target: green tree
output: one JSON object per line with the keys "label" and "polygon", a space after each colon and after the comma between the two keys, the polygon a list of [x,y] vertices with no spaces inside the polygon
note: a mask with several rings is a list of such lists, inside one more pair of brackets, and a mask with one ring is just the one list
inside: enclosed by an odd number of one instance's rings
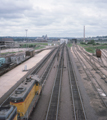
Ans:
{"label": "green tree", "polygon": [[92,40],[88,42],[88,44],[92,44],[95,45],[95,41],[93,40]]}

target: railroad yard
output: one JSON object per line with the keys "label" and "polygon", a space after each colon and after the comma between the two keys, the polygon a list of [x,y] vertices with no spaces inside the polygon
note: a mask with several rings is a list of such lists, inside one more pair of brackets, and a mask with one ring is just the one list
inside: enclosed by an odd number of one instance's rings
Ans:
{"label": "railroad yard", "polygon": [[[101,58],[95,57],[97,55],[86,52],[85,49],[74,43],[71,48],[68,48],[66,44],[61,44],[60,46],[56,47],[51,50],[45,50],[35,55],[31,58],[15,68],[0,77],[0,91],[2,91],[0,94],[0,106],[3,107],[3,111],[5,109],[4,107],[10,104],[10,100],[12,105],[17,106],[18,119],[14,120],[23,120],[27,119],[32,120],[107,120],[107,71],[106,73],[107,67],[107,50],[101,50]],[[22,104],[25,104],[30,101],[30,97],[32,97],[32,93],[37,97],[33,97],[30,104],[27,109],[26,106],[22,107]],[[30,85],[31,83],[39,89],[33,93],[33,88],[29,87]],[[28,71],[23,72],[21,68],[25,65],[29,66],[28,67]],[[17,92],[18,89],[22,90],[25,86],[26,88],[25,90],[18,93]],[[0,108],[0,120],[2,120],[2,113]],[[23,98],[25,91],[28,97]],[[19,94],[21,96],[20,99],[18,98]],[[22,89],[19,85],[24,87]],[[25,109],[26,110],[21,111],[21,109]],[[19,71],[21,72],[17,72],[17,68]],[[29,90],[27,92],[28,86]],[[18,107],[18,103],[19,105],[21,107]],[[13,120],[12,118],[8,120]],[[25,102],[26,100],[27,98],[27,102]]]}
{"label": "railroad yard", "polygon": [[106,73],[107,67],[107,60],[106,62],[107,56],[107,51],[103,49],[101,52],[102,52],[102,54],[101,58],[97,58],[96,55],[91,54],[85,51],[82,47],[75,45],[74,45],[71,50],[75,59],[76,64],[82,79],[83,84],[85,88],[87,95],[88,95],[90,104],[94,111],[94,115],[96,115],[98,120],[106,120],[107,118],[107,71]]}

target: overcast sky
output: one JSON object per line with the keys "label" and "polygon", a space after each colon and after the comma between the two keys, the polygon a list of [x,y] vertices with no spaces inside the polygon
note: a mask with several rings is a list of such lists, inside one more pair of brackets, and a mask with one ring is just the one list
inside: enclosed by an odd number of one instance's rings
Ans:
{"label": "overcast sky", "polygon": [[50,37],[83,37],[83,27],[85,24],[86,32],[86,37],[96,36],[107,35],[107,0],[0,0],[0,36],[26,36],[25,28],[26,29],[28,29],[27,35],[30,36],[41,36],[46,34]]}

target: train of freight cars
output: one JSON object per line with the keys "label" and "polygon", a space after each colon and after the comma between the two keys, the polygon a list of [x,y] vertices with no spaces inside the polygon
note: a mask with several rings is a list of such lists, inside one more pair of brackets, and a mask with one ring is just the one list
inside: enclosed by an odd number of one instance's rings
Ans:
{"label": "train of freight cars", "polygon": [[21,83],[11,95],[9,100],[10,104],[6,106],[0,107],[0,120],[27,120],[29,117],[32,111],[35,107],[35,106],[37,103],[41,94],[42,88],[42,86],[40,80],[37,75],[29,75],[26,79],[26,80]]}
{"label": "train of freight cars", "polygon": [[0,75],[1,75],[12,69],[21,63],[25,61],[34,56],[35,52],[34,50],[29,50],[24,53],[26,54],[22,53],[18,54],[9,55],[4,58],[0,58]]}

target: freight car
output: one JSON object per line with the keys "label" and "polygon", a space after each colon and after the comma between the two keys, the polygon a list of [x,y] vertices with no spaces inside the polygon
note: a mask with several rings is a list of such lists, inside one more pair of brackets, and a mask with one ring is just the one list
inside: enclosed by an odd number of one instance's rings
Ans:
{"label": "freight car", "polygon": [[11,62],[14,63],[19,64],[25,60],[25,54],[19,54],[17,55],[11,56]]}
{"label": "freight car", "polygon": [[34,56],[35,52],[34,50],[31,50],[27,51],[27,55],[26,53],[14,54],[13,54],[6,56],[5,56],[4,60],[5,58],[5,63],[2,64],[1,62],[0,71],[0,76],[7,72],[8,71],[14,68],[18,65],[25,61]]}
{"label": "freight car", "polygon": [[101,58],[101,50],[100,49],[96,49],[96,56],[99,58]]}
{"label": "freight car", "polygon": [[8,106],[0,107],[0,120],[17,120],[17,108],[15,106],[9,105]]}
{"label": "freight car", "polygon": [[20,120],[24,120],[29,118],[29,116],[31,113],[36,104],[37,103],[40,96],[42,90],[42,86],[40,80],[37,76],[38,75],[32,75],[28,76],[24,82],[20,84],[20,85],[13,93],[10,97],[10,105],[16,106],[17,110],[18,119]]}
{"label": "freight car", "polygon": [[33,56],[35,55],[35,51],[33,50],[30,50],[26,51],[26,56],[34,57]]}
{"label": "freight car", "polygon": [[0,67],[4,66],[2,65],[5,64],[5,58],[0,58]]}
{"label": "freight car", "polygon": [[11,55],[7,55],[5,56],[6,64],[12,63],[11,62],[11,57],[15,55],[16,54],[9,54]]}

